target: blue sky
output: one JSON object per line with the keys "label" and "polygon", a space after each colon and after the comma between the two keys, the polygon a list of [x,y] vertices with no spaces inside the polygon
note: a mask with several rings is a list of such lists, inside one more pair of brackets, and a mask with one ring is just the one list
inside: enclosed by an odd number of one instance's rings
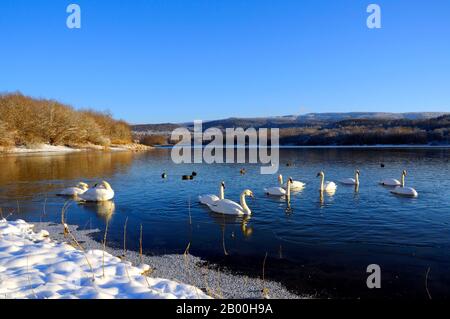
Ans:
{"label": "blue sky", "polygon": [[[244,117],[297,114],[313,112],[384,111],[402,112],[421,111],[450,111],[450,0],[391,0],[387,1],[333,0],[188,0],[83,1],[1,0],[0,5],[0,92],[18,91],[37,97],[53,98],[78,108],[87,107],[111,111],[115,116],[134,123],[178,122],[199,119],[205,120],[237,116]],[[72,31],[66,27],[66,7],[71,3],[80,4],[82,12],[82,29]],[[382,30],[369,30],[366,25],[366,7],[371,3],[380,4],[382,11]]]}

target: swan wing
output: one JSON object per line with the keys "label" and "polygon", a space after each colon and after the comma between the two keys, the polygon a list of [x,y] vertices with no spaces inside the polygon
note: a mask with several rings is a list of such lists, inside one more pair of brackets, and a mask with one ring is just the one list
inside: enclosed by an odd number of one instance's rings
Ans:
{"label": "swan wing", "polygon": [[272,187],[264,189],[265,193],[269,195],[276,196],[282,196],[286,195],[286,190],[280,187]]}
{"label": "swan wing", "polygon": [[81,199],[85,201],[96,202],[111,200],[114,196],[114,192],[113,190],[109,190],[102,188],[92,188],[94,189],[90,189],[83,194],[79,196],[80,198]]}
{"label": "swan wing", "polygon": [[347,178],[340,180],[340,183],[348,185],[354,185],[356,184],[356,180],[353,178]]}
{"label": "swan wing", "polygon": [[409,187],[402,187],[398,186],[393,190],[390,192],[397,195],[409,196],[412,197],[416,197],[418,196],[418,192],[413,188]]}
{"label": "swan wing", "polygon": [[399,186],[401,185],[400,181],[399,181],[396,179],[385,179],[381,181],[380,184],[386,186]]}
{"label": "swan wing", "polygon": [[[298,190],[303,188],[307,185],[306,184],[300,181],[293,181],[291,184],[291,190]],[[287,188],[287,183],[284,183],[282,187],[282,188],[286,190]]]}
{"label": "swan wing", "polygon": [[326,183],[325,181],[324,188],[326,190],[334,190],[338,187],[337,186],[334,182],[327,181]]}
{"label": "swan wing", "polygon": [[65,196],[75,196],[80,195],[85,193],[86,191],[77,187],[71,187],[63,190],[59,193],[58,194],[58,195]]}
{"label": "swan wing", "polygon": [[210,194],[206,195],[200,195],[198,198],[200,203],[205,205],[210,204],[212,204],[221,199],[218,196]]}
{"label": "swan wing", "polygon": [[207,204],[210,209],[214,212],[223,214],[232,215],[240,215],[244,214],[244,212],[242,206],[235,202],[227,199],[222,199],[224,200],[219,200],[212,204]]}

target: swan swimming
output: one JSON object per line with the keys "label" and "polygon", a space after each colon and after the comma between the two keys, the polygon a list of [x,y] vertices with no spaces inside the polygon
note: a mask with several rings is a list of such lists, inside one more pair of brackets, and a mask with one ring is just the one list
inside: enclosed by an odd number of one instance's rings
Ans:
{"label": "swan swimming", "polygon": [[395,187],[395,189],[390,192],[396,195],[407,196],[412,197],[416,197],[418,196],[418,192],[413,188],[409,187],[405,187],[405,176],[407,176],[407,173],[405,169],[402,173],[402,177],[401,184],[400,186]]}
{"label": "swan swimming", "polygon": [[281,186],[283,183],[283,179],[282,175],[279,175],[278,177],[278,181],[280,185],[280,186],[276,187],[272,187],[266,188],[264,190],[265,194],[272,196],[285,196],[286,194],[286,190],[283,188]]}
{"label": "swan swimming", "polygon": [[355,172],[355,178],[348,178],[340,180],[340,183],[347,185],[359,185],[359,180],[360,172],[358,168]]}
{"label": "swan swimming", "polygon": [[59,193],[56,195],[65,196],[77,196],[83,194],[89,189],[89,185],[83,182],[79,182],[76,187],[70,187],[63,190]]}
{"label": "swan swimming", "polygon": [[219,193],[219,197],[215,195],[210,194],[206,195],[200,195],[198,198],[200,203],[206,205],[211,205],[215,203],[216,201],[225,199],[224,198],[224,195],[225,183],[222,181],[220,185]]}
{"label": "swan swimming", "polygon": [[253,192],[247,189],[242,192],[240,199],[240,204],[237,203],[228,199],[222,199],[217,201],[212,204],[206,204],[213,212],[228,215],[236,215],[240,216],[245,215],[251,215],[252,213],[246,203],[246,196],[254,198]]}
{"label": "swan swimming", "polygon": [[[306,184],[300,181],[296,181],[291,179],[291,184],[290,186],[292,191],[297,191],[302,190],[305,186]],[[287,188],[287,183],[284,183],[283,185],[283,176],[281,175],[278,177],[282,179],[281,180],[280,183],[282,188],[286,190]]]}
{"label": "swan swimming", "polygon": [[322,171],[317,174],[317,177],[321,177],[320,191],[323,192],[335,192],[337,188],[337,186],[334,182],[326,181],[325,183],[325,175],[323,171]]}
{"label": "swan swimming", "polygon": [[109,183],[105,181],[103,181],[103,182],[88,190],[83,194],[78,196],[80,199],[87,202],[96,202],[107,201],[113,199],[115,194]]}
{"label": "swan swimming", "polygon": [[[381,185],[386,186],[390,186],[394,187],[398,186],[402,186],[402,184],[399,180],[390,178],[392,179],[385,179],[380,182]],[[404,180],[404,176],[406,175],[406,171],[405,170],[402,172],[402,176],[401,179]]]}

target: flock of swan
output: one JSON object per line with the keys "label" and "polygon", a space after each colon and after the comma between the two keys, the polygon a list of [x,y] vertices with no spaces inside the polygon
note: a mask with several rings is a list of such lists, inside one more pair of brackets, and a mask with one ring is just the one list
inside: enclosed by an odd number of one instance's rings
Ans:
{"label": "flock of swan", "polygon": [[[240,198],[240,204],[225,198],[224,192],[225,188],[225,183],[221,182],[219,190],[219,196],[213,194],[201,195],[198,198],[200,203],[207,206],[213,212],[228,215],[251,215],[252,213],[246,202],[246,196],[254,197],[253,192],[247,189],[242,192]],[[307,185],[300,181],[295,181],[288,177],[287,183],[283,183],[283,176],[279,174],[278,179],[279,186],[268,187],[263,190],[266,195],[286,198],[289,204],[291,191],[300,191]],[[394,179],[387,179],[383,180],[378,184],[389,187],[394,187],[391,191],[392,194],[411,197],[418,197],[418,192],[413,188],[405,186],[405,178],[407,175],[406,169],[402,171],[401,181]],[[316,175],[321,178],[319,190],[323,196],[323,191],[331,195],[335,193],[337,189],[336,183],[331,181],[325,181],[325,173],[322,171]],[[345,185],[353,185],[357,188],[359,184],[360,171],[356,169],[354,178],[344,178],[338,182]]]}
{"label": "flock of swan", "polygon": [[[219,196],[212,194],[202,195],[198,197],[200,203],[207,206],[212,212],[229,215],[251,215],[252,213],[246,202],[246,197],[254,197],[253,191],[247,189],[242,192],[240,198],[240,203],[225,198],[225,183],[221,182],[219,190]],[[67,188],[61,191],[58,195],[75,197],[78,201],[91,202],[104,202],[113,199],[115,194],[109,183],[104,181],[96,184],[91,188],[86,183],[80,182],[74,187]],[[283,175],[278,175],[278,186],[269,187],[264,189],[264,193],[269,196],[284,197],[290,203],[291,191],[300,191],[307,185],[303,182],[299,181],[295,181],[291,178],[288,178],[287,182],[283,184]],[[381,186],[394,187],[391,191],[392,194],[413,197],[418,197],[418,192],[413,188],[405,186],[405,178],[407,174],[406,170],[403,170],[400,181],[396,179],[385,179],[380,182]],[[331,195],[335,193],[337,186],[335,182],[325,180],[325,175],[322,170],[317,175],[321,180],[319,189],[322,195],[325,192]],[[356,169],[354,178],[347,178],[339,181],[341,184],[359,187],[359,183],[360,171]]]}

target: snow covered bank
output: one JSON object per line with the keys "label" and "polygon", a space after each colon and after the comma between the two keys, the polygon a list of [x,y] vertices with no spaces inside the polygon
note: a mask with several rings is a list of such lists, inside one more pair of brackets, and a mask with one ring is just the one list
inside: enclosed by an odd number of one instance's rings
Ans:
{"label": "snow covered bank", "polygon": [[209,297],[197,288],[169,280],[144,276],[144,272],[150,268],[147,264],[135,267],[129,262],[124,262],[120,259],[100,250],[90,250],[85,253],[65,243],[60,243],[50,240],[48,232],[42,230],[38,233],[33,232],[33,226],[21,220],[11,222],[3,219],[0,223],[0,298],[80,298],[84,299],[101,298],[160,298],[164,299],[183,298],[192,299]]}
{"label": "snow covered bank", "polygon": [[0,147],[0,153],[21,155],[20,154],[48,153],[51,154],[61,154],[74,152],[87,151],[144,151],[152,149],[153,147],[137,144],[116,145],[112,145],[106,148],[102,146],[90,144],[77,147],[58,146],[45,144],[41,144],[32,147],[20,146],[7,148],[3,147]]}

